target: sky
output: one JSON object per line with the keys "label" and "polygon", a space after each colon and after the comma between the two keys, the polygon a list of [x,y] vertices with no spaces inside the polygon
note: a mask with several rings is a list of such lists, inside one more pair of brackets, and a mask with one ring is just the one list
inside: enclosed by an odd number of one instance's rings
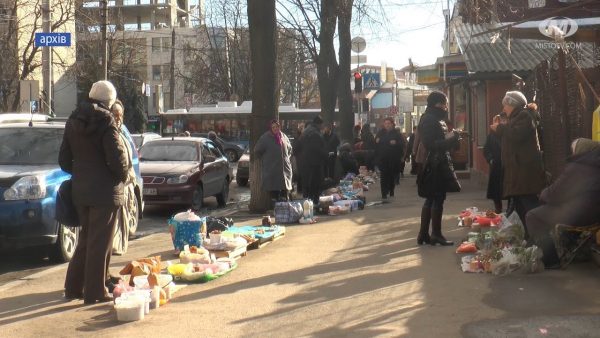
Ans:
{"label": "sky", "polygon": [[[388,66],[398,69],[408,65],[409,56],[416,65],[425,65],[434,63],[436,59],[444,54],[441,46],[444,35],[445,24],[442,10],[447,8],[447,0],[383,0],[383,7],[386,13],[387,21],[387,27],[381,28],[374,28],[369,25],[362,24],[358,27],[353,27],[352,31],[353,37],[358,36],[365,38],[367,47],[361,54],[367,54],[367,65],[381,65],[381,62],[386,62]],[[450,0],[450,8],[454,5],[455,0]]]}

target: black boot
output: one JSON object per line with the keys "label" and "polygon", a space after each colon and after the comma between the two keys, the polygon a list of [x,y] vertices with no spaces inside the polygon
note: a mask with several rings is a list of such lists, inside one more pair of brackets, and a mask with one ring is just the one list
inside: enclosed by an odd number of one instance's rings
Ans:
{"label": "black boot", "polygon": [[441,232],[442,220],[443,209],[431,209],[431,214],[432,232],[430,240],[430,244],[435,246],[437,244],[444,246],[450,246],[455,244],[451,241],[447,241],[444,237]]}
{"label": "black boot", "polygon": [[431,208],[425,207],[422,208],[420,230],[417,239],[417,243],[418,245],[422,245],[423,243],[428,244],[430,243],[429,226],[431,218]]}

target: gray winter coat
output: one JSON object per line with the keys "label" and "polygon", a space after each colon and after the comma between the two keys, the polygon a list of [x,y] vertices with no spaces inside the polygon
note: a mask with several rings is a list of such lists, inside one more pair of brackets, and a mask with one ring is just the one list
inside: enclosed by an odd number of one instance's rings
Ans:
{"label": "gray winter coat", "polygon": [[266,131],[259,139],[254,149],[254,155],[262,159],[262,188],[266,191],[271,191],[292,190],[292,168],[291,161],[292,149],[291,144],[287,136],[282,133],[282,146],[278,145],[274,136],[270,131]]}

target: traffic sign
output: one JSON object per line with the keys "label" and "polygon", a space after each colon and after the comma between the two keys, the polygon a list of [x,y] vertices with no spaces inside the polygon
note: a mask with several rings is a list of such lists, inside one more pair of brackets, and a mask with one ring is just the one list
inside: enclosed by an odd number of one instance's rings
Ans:
{"label": "traffic sign", "polygon": [[43,32],[45,33],[35,33],[35,37],[34,44],[35,47],[71,47],[71,33],[66,32],[60,33],[49,33]]}
{"label": "traffic sign", "polygon": [[367,62],[367,55],[352,55],[351,58],[351,64],[366,64]]}
{"label": "traffic sign", "polygon": [[366,42],[364,38],[360,37],[356,37],[351,40],[351,49],[356,53],[361,53],[366,47]]}

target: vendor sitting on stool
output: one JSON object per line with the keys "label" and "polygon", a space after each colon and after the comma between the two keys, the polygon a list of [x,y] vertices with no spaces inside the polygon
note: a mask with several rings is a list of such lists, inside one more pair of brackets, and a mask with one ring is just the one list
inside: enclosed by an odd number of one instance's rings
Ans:
{"label": "vendor sitting on stool", "polygon": [[557,267],[560,263],[551,234],[556,224],[564,224],[577,227],[588,227],[600,222],[600,209],[597,204],[600,197],[600,143],[587,139],[579,138],[572,143],[573,156],[570,157],[564,171],[553,184],[542,191],[540,200],[544,205],[527,212],[526,221],[531,239],[543,250],[543,262],[547,268]]}

